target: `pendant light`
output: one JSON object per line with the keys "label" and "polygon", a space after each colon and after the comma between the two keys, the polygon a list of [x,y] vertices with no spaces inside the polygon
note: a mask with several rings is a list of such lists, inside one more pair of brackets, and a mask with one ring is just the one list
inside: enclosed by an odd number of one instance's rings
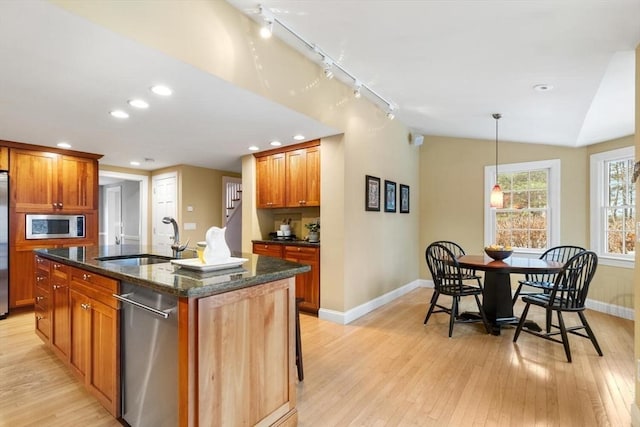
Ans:
{"label": "pendant light", "polygon": [[503,208],[504,201],[503,197],[503,193],[501,188],[498,183],[498,121],[501,117],[501,114],[495,113],[491,115],[496,121],[496,133],[495,142],[496,162],[496,166],[495,170],[496,176],[495,184],[491,192],[490,201],[490,207],[495,208]]}

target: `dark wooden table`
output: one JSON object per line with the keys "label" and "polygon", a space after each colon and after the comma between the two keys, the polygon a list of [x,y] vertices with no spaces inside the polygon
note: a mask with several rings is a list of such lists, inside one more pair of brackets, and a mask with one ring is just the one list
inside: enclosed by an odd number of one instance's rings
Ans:
{"label": "dark wooden table", "polygon": [[[564,263],[555,261],[517,257],[510,257],[501,261],[494,260],[485,255],[464,255],[458,258],[459,265],[464,268],[469,268],[485,272],[484,279],[483,308],[488,319],[492,326],[493,335],[499,335],[501,325],[517,323],[518,318],[514,316],[513,310],[510,277],[510,273],[528,274],[542,274],[547,273],[554,274],[561,271]],[[528,326],[535,329],[541,329],[532,321]]]}

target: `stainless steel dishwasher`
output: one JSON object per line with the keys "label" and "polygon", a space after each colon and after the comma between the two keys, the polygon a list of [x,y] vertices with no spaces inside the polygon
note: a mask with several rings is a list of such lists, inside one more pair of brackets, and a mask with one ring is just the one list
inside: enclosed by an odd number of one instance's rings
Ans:
{"label": "stainless steel dishwasher", "polygon": [[122,302],[121,316],[121,376],[122,398],[122,419],[132,427],[163,426],[178,426],[178,342],[177,297],[122,281],[120,295],[113,295]]}

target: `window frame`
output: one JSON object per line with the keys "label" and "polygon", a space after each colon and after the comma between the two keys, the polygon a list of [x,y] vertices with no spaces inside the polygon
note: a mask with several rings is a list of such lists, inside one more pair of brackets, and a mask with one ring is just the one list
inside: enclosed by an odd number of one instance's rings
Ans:
{"label": "window frame", "polygon": [[[606,228],[604,210],[607,191],[606,193],[605,179],[607,175],[605,169],[607,162],[618,160],[623,160],[631,158],[635,162],[635,146],[631,146],[622,148],[596,153],[590,155],[590,245],[592,250],[598,255],[600,264],[618,267],[629,268],[635,268],[635,254],[622,254],[618,255],[605,252],[605,246],[606,242],[605,235]],[[636,243],[638,243],[638,219],[636,216]],[[635,186],[632,182],[633,189],[635,192]]]}
{"label": "window frame", "polygon": [[[560,159],[552,159],[548,160],[503,164],[498,165],[498,172],[521,172],[545,169],[549,169],[548,180],[548,217],[549,221],[548,226],[548,243],[549,247],[558,246],[560,241],[561,183],[561,163]],[[495,242],[496,232],[496,223],[495,218],[496,208],[490,208],[490,198],[491,190],[496,182],[496,165],[485,166],[484,175],[484,243],[485,247]],[[547,249],[540,249],[514,248],[514,253],[516,253],[534,258],[542,254]]]}

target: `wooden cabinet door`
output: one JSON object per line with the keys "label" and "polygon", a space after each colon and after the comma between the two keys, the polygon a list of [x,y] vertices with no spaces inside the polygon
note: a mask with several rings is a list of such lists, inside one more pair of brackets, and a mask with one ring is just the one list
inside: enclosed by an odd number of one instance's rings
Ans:
{"label": "wooden cabinet door", "polygon": [[69,299],[68,267],[58,263],[53,262],[51,265],[50,275],[51,287],[51,308],[52,330],[50,339],[52,348],[62,360],[68,361],[70,347],[70,322]]}
{"label": "wooden cabinet door", "polygon": [[290,151],[286,152],[286,195],[287,193],[286,203],[287,207],[297,207],[305,205],[306,193],[306,149],[300,149],[298,150]]}
{"label": "wooden cabinet door", "polygon": [[90,335],[90,308],[91,302],[89,298],[72,286],[69,290],[70,337],[70,348],[69,361],[70,365],[76,374],[84,380],[85,379],[89,363]]}
{"label": "wooden cabinet door", "polygon": [[312,269],[308,272],[296,275],[296,297],[300,297],[304,299],[300,304],[300,309],[314,314],[318,313],[320,306],[320,278],[319,274],[320,268],[319,261],[319,249],[314,247],[292,246],[285,246],[284,251],[284,259],[302,264],[309,265]]}
{"label": "wooden cabinet door", "polygon": [[6,171],[9,170],[9,151],[8,147],[0,147],[0,170]]}
{"label": "wooden cabinet door", "polygon": [[285,171],[285,153],[278,153],[272,155],[260,157],[256,159],[257,206],[259,208],[279,208],[285,206],[285,182],[286,178]]}
{"label": "wooden cabinet door", "polygon": [[305,163],[306,172],[305,177],[305,202],[304,206],[320,206],[320,146],[306,148]]}
{"label": "wooden cabinet door", "polygon": [[35,276],[34,265],[34,256],[31,249],[18,251],[11,249],[10,263],[9,294],[9,304],[11,308],[15,308],[25,306],[29,306],[34,304],[34,280]]}
{"label": "wooden cabinet door", "polygon": [[10,206],[14,208],[19,212],[51,211],[56,208],[58,200],[57,187],[57,154],[28,150],[12,149],[10,153]]}
{"label": "wooden cabinet door", "polygon": [[118,343],[118,311],[94,299],[90,303],[90,332],[89,369],[86,383],[89,389],[114,416],[118,416],[119,412],[119,379],[118,358],[120,353]]}
{"label": "wooden cabinet door", "polygon": [[57,182],[60,206],[57,207],[63,211],[73,211],[92,210],[97,209],[97,168],[96,161],[92,159],[80,158],[68,156],[60,156],[58,167],[58,182]]}

